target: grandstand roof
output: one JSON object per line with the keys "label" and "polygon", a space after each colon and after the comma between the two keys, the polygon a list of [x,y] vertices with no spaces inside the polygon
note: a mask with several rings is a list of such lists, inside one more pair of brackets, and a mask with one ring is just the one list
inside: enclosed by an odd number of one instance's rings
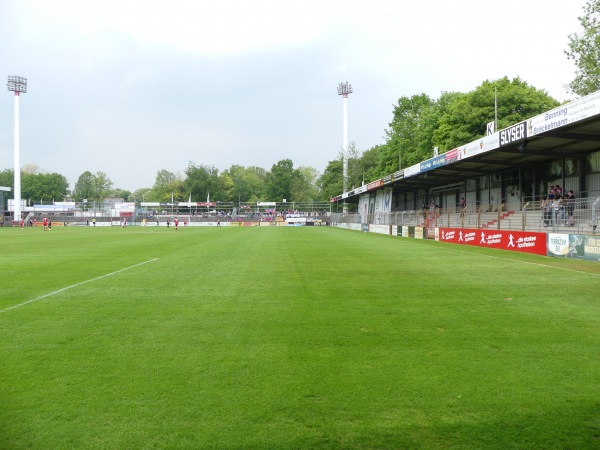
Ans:
{"label": "grandstand roof", "polygon": [[359,194],[392,183],[397,191],[407,191],[437,187],[458,182],[462,180],[521,167],[530,167],[562,157],[573,157],[600,149],[600,91],[509,127],[494,134],[457,148],[418,164],[339,196],[335,197],[332,201],[339,201],[344,199],[348,202],[357,202]]}
{"label": "grandstand roof", "polygon": [[[579,153],[583,153],[600,149],[600,115],[587,121],[570,125],[543,133],[534,137],[518,141],[505,147],[476,155],[468,159],[460,160],[437,169],[402,180],[401,185],[410,188],[427,188],[442,185],[466,178],[471,178],[490,173],[495,173],[513,168],[541,163],[565,156],[574,157]],[[526,140],[528,141],[522,152],[520,148]]]}

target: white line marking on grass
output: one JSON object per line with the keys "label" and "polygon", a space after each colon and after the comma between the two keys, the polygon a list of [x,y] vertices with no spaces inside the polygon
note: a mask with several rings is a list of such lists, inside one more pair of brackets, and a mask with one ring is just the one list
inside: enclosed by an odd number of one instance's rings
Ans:
{"label": "white line marking on grass", "polygon": [[583,271],[572,269],[565,268],[544,264],[526,261],[512,259],[510,258],[504,258],[497,256],[481,254],[481,253],[470,252],[465,250],[456,250],[454,251],[465,253],[472,255],[476,255],[489,258],[499,259],[511,262],[515,262],[549,268],[571,272],[588,275],[596,276],[600,276],[600,274],[596,273]]}
{"label": "white line marking on grass", "polygon": [[159,260],[155,258],[150,260],[127,267],[95,278],[71,285],[41,296],[12,306],[4,309],[0,310],[0,314],[10,310],[15,309],[57,294],[73,288],[81,286],[85,284],[109,277],[134,268]]}

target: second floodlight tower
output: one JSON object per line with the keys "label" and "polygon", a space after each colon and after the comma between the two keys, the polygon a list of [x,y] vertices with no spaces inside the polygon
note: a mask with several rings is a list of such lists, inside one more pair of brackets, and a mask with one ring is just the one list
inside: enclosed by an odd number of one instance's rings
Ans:
{"label": "second floodlight tower", "polygon": [[352,86],[347,82],[343,82],[338,84],[338,95],[341,95],[343,99],[343,169],[343,193],[347,192],[348,168],[348,95],[352,93]]}
{"label": "second floodlight tower", "polygon": [[13,219],[17,224],[21,219],[21,179],[20,156],[20,137],[19,114],[19,105],[20,93],[27,93],[27,80],[25,77],[15,76],[9,76],[7,86],[9,91],[14,92],[15,100],[14,123],[14,212]]}

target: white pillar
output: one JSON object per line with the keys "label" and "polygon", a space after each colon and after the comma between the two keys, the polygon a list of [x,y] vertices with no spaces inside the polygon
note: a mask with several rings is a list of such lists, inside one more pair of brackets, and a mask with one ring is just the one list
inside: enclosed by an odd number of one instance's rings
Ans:
{"label": "white pillar", "polygon": [[13,218],[17,224],[21,218],[21,180],[20,157],[20,138],[19,115],[19,102],[20,96],[17,91],[15,94],[14,133],[14,214]]}

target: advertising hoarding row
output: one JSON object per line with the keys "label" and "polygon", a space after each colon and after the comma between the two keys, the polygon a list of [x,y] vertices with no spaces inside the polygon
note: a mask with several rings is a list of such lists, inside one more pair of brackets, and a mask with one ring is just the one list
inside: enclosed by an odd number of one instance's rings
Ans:
{"label": "advertising hoarding row", "polygon": [[483,247],[530,253],[546,256],[568,258],[583,259],[593,261],[600,261],[600,237],[586,235],[534,232],[527,232],[507,230],[496,230],[449,228],[435,228],[435,239],[439,241]]}
{"label": "advertising hoarding row", "polygon": [[448,228],[442,227],[431,230],[425,227],[417,226],[377,225],[367,223],[351,224],[331,224],[336,227],[408,238],[425,239],[433,237],[436,241],[465,245],[535,254],[542,256],[579,259],[600,262],[600,236],[520,231],[461,228]]}

